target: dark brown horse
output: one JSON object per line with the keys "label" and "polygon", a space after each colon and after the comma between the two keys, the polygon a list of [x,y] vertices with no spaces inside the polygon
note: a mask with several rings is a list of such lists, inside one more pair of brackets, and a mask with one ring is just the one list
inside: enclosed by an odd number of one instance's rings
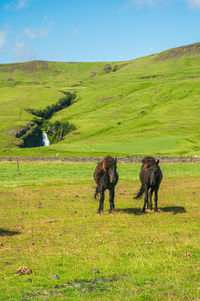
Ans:
{"label": "dark brown horse", "polygon": [[[141,160],[143,164],[141,168],[140,175],[141,187],[138,193],[136,194],[135,199],[139,199],[143,194],[145,192],[144,204],[143,208],[143,212],[145,212],[145,208],[147,204],[147,209],[153,210],[152,209],[152,195],[154,191],[155,208],[154,209],[157,213],[158,209],[157,205],[158,199],[158,192],[160,184],[162,180],[162,173],[158,164],[159,164],[159,160],[156,160],[152,157],[146,157]],[[148,195],[149,193],[150,201],[150,207],[149,204],[148,199]]]}
{"label": "dark brown horse", "polygon": [[111,156],[105,156],[102,161],[98,163],[94,173],[94,179],[97,185],[96,188],[94,198],[96,199],[97,195],[100,193],[99,205],[98,214],[100,214],[103,209],[105,194],[105,190],[108,189],[109,191],[109,195],[110,209],[109,211],[111,214],[115,206],[114,205],[115,187],[118,181],[118,174],[116,170],[117,168],[117,161],[116,157],[115,159]]}

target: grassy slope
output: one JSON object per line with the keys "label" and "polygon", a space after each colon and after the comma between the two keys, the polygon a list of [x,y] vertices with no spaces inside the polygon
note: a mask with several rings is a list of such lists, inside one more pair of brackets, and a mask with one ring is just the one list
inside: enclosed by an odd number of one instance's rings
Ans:
{"label": "grassy slope", "polygon": [[[172,50],[127,62],[116,63],[119,67],[119,71],[106,74],[102,71],[106,63],[57,63],[35,62],[11,65],[0,65],[0,140],[2,148],[0,155],[46,155],[51,156],[59,153],[60,156],[89,155],[102,155],[109,153],[116,155],[143,155],[147,154],[158,155],[200,155],[199,129],[200,121],[199,115],[200,91],[199,79],[200,53],[194,44],[189,49],[183,48]],[[35,108],[44,107],[48,104],[56,102],[62,95],[61,90],[76,89],[77,101],[69,108],[55,114],[52,120],[67,120],[76,125],[77,131],[69,134],[66,139],[57,144],[45,148],[23,149],[12,148],[13,138],[4,130],[24,124],[32,117],[22,110],[27,106]],[[150,75],[158,75],[154,78],[142,78]],[[111,100],[99,101],[112,96]],[[97,72],[96,76],[91,77],[92,72]],[[9,153],[4,151],[9,149]]]}
{"label": "grassy slope", "polygon": [[[173,300],[199,300],[200,296],[199,285],[200,259],[199,246],[200,239],[199,232],[200,221],[199,200],[200,192],[199,187],[200,171],[199,164],[177,164],[163,165],[165,177],[159,191],[159,214],[153,213],[141,214],[142,201],[134,200],[132,195],[139,189],[139,181],[138,177],[140,165],[119,164],[118,169],[120,177],[116,188],[115,211],[113,215],[109,215],[108,210],[109,205],[107,192],[104,211],[100,217],[96,215],[98,203],[93,200],[94,186],[92,174],[96,164],[44,163],[40,164],[20,163],[22,186],[18,185],[17,167],[15,163],[1,163],[0,204],[0,259],[0,281],[1,285],[0,300],[134,300]],[[32,269],[33,274],[21,276],[14,274],[20,266],[27,266]],[[89,271],[94,268],[99,269],[100,274],[93,274]],[[6,235],[6,231],[14,231],[12,236]],[[59,279],[52,279],[49,275],[57,275]]]}

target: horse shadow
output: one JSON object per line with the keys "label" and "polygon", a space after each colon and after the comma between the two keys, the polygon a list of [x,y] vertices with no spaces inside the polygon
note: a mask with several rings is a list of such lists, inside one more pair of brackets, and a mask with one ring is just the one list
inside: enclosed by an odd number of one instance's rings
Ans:
{"label": "horse shadow", "polygon": [[0,228],[0,236],[12,236],[21,234],[21,232],[17,231],[13,231],[5,229]]}
{"label": "horse shadow", "polygon": [[123,209],[115,209],[115,212],[118,212],[131,214],[140,215],[144,214],[141,209],[137,208],[125,208]]}
{"label": "horse shadow", "polygon": [[171,212],[174,214],[172,215],[186,213],[186,211],[184,207],[180,206],[171,206],[167,207],[161,207],[160,210],[164,212]]}
{"label": "horse shadow", "polygon": [[[171,212],[174,214],[172,215],[186,213],[186,211],[184,207],[180,206],[171,206],[167,207],[160,207],[159,210],[161,212]],[[138,208],[125,208],[123,209],[115,209],[115,212],[119,212],[131,214],[138,215],[142,215],[146,213],[143,213],[142,209]],[[147,213],[154,213],[154,210],[150,211],[147,211]]]}

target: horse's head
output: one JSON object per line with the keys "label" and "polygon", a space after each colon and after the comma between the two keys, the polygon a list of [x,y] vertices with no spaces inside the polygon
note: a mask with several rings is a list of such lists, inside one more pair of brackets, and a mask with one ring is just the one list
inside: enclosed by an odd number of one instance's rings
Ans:
{"label": "horse's head", "polygon": [[111,164],[110,165],[108,168],[108,173],[110,180],[111,183],[113,183],[117,182],[118,176],[116,169],[117,171],[117,158],[115,158],[114,162]]}

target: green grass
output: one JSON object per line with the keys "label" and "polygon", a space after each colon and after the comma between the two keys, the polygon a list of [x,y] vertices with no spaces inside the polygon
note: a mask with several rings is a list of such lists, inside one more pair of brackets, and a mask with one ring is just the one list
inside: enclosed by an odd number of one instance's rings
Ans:
{"label": "green grass", "polygon": [[[103,68],[107,62],[95,63],[75,63],[31,62],[27,63],[0,65],[0,130],[1,156],[55,156],[58,152],[60,156],[102,156],[108,153],[119,156],[134,155],[200,155],[200,142],[198,129],[200,125],[199,110],[200,99],[199,70],[200,66],[199,53],[188,55],[184,47],[177,50],[182,56],[171,58],[170,51],[126,62],[116,62],[111,64],[120,66],[118,71],[105,74]],[[57,102],[63,95],[60,91],[70,91],[76,94],[76,102],[68,108],[56,113],[51,121],[68,121],[76,126],[77,130],[68,134],[63,141],[45,148],[17,149],[14,145],[15,139],[12,135],[14,128],[24,125],[33,117],[23,110],[27,107],[36,108],[42,108]],[[168,55],[168,59],[162,60],[163,55]],[[96,76],[91,78],[92,72],[96,72]],[[104,101],[100,100],[110,97],[114,98]],[[10,77],[14,81],[7,81]],[[154,75],[158,77],[147,77]]]}
{"label": "green grass", "polygon": [[[200,194],[199,187],[200,171],[199,164],[163,164],[164,178],[159,191],[159,214],[154,213],[140,214],[143,202],[134,200],[133,196],[139,187],[138,177],[140,165],[124,164],[118,164],[119,182],[116,188],[116,209],[113,215],[108,214],[109,205],[107,192],[104,211],[100,217],[95,214],[99,203],[93,200],[94,186],[92,175],[95,167],[93,163],[78,164],[64,163],[20,163],[21,178],[22,186],[19,187],[17,167],[16,163],[0,163],[1,176],[0,189],[0,217],[1,229],[0,244],[1,259],[0,279],[1,285],[0,300],[180,300],[200,300],[199,283],[200,268],[199,237],[200,219],[199,200]],[[32,269],[32,274],[21,276],[14,274],[19,266],[26,266]],[[14,235],[2,235],[2,230],[15,231],[20,233]],[[100,274],[93,274],[89,271],[95,268],[99,270]],[[57,275],[59,279],[52,279],[49,275]],[[190,256],[184,256],[185,252],[189,252]],[[33,282],[28,282],[29,277]],[[11,263],[6,266],[5,262]]]}
{"label": "green grass", "polygon": [[[22,185],[36,184],[41,183],[39,184],[45,183],[49,181],[58,181],[65,182],[63,181],[85,180],[85,179],[93,181],[93,172],[96,166],[96,163],[65,163],[61,162],[51,163],[25,163],[19,162],[20,177]],[[189,176],[194,179],[199,177],[200,173],[200,165],[195,163],[196,164],[190,164],[186,163],[184,164],[166,164],[162,165],[162,169],[163,173],[167,175],[167,178],[173,179],[175,177],[181,177],[181,178]],[[13,162],[0,162],[1,179],[0,186],[9,185],[19,185],[19,177],[17,163]],[[132,179],[137,180],[140,169],[140,164],[122,164],[122,163],[118,165],[118,171],[120,175],[120,179],[124,181],[128,179],[130,182]]]}

